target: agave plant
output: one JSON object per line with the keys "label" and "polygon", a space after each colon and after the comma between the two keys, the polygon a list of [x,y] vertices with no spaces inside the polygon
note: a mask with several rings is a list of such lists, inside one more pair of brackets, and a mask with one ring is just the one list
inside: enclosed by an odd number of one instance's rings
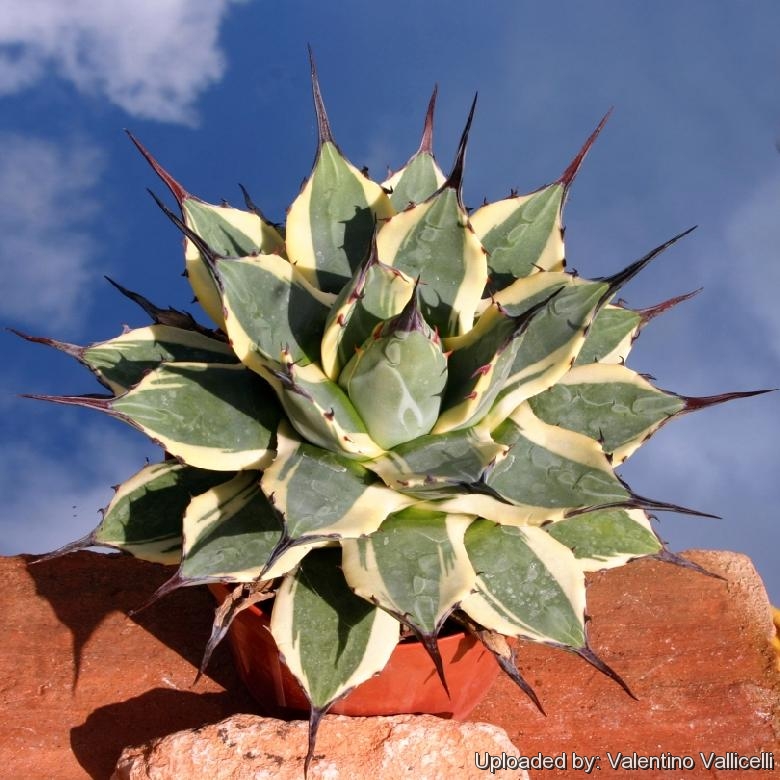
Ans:
{"label": "agave plant", "polygon": [[25,335],[75,356],[111,393],[104,395],[33,397],[102,410],[142,431],[165,448],[165,460],[145,467],[119,487],[95,531],[66,550],[101,544],[179,568],[157,595],[185,586],[219,582],[233,586],[232,595],[218,612],[206,659],[240,609],[273,595],[270,627],[281,655],[311,701],[311,750],[320,718],[336,700],[383,668],[403,633],[421,640],[443,678],[436,638],[449,617],[482,639],[513,679],[536,700],[517,670],[507,637],[519,637],[573,651],[622,683],[588,646],[584,574],[648,555],[683,562],[664,548],[650,524],[652,509],[700,513],[638,496],[613,471],[669,419],[749,392],[693,399],[662,390],[625,365],[632,343],[646,323],[688,295],[637,312],[614,300],[620,289],[682,233],[610,277],[588,280],[566,270],[561,213],[573,180],[604,119],[559,179],[527,195],[515,194],[470,212],[461,197],[471,110],[449,175],[443,175],[432,153],[434,90],[418,150],[401,169],[380,184],[350,163],[334,141],[312,62],[312,83],[319,135],[314,170],[289,208],[285,227],[269,222],[244,190],[246,209],[209,204],[190,194],[131,136],[178,203],[179,214],[158,203],[183,233],[186,276],[214,329],[116,285],[149,313],[154,323],[85,347]]}

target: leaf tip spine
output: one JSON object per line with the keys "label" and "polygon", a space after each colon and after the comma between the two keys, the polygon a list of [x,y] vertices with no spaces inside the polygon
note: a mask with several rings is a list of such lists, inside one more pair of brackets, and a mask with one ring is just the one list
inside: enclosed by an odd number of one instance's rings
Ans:
{"label": "leaf tip spine", "polygon": [[733,400],[761,395],[773,392],[777,392],[778,388],[771,388],[749,391],[739,391],[701,397],[681,396],[685,406],[683,410],[684,413],[695,411],[723,403]]}
{"label": "leaf tip spine", "polygon": [[478,93],[475,93],[470,109],[465,126],[460,139],[458,148],[452,169],[448,177],[438,192],[448,189],[453,189],[457,192],[458,200],[462,206],[462,188],[464,172],[465,157],[469,135],[474,115],[478,97]]}
{"label": "leaf tip spine", "polygon": [[676,235],[653,249],[645,255],[632,263],[622,270],[610,277],[601,277],[593,281],[606,282],[609,286],[603,299],[604,302],[614,294],[629,281],[635,277],[640,272],[654,259],[667,249],[694,231],[699,226],[695,225]]}
{"label": "leaf tip spine", "polygon": [[573,648],[573,651],[600,672],[610,678],[620,686],[630,698],[639,701],[638,697],[636,696],[622,677],[613,669],[608,665],[594,652],[587,642],[582,648]]}
{"label": "leaf tip spine", "polygon": [[679,304],[695,297],[703,291],[704,287],[700,287],[692,291],[669,299],[655,305],[642,309],[636,311],[641,319],[641,327],[657,316],[673,308]]}
{"label": "leaf tip spine", "polygon": [[438,84],[435,84],[428,105],[425,117],[421,141],[417,151],[417,155],[426,153],[433,156],[433,132],[435,107],[437,99],[438,89]]}
{"label": "leaf tip spine", "polygon": [[307,45],[310,67],[310,71],[312,87],[312,92],[318,128],[318,153],[325,143],[335,143],[322,96],[318,78],[316,65],[312,48],[310,44]]}
{"label": "leaf tip spine", "polygon": [[610,107],[593,131],[586,140],[582,147],[558,180],[558,183],[568,191],[577,175],[585,158],[603,129],[613,112],[614,107]]}
{"label": "leaf tip spine", "polygon": [[125,131],[131,141],[147,162],[158,176],[166,185],[180,206],[182,205],[184,200],[193,197],[167,170],[162,167],[149,151],[130,130],[125,129]]}

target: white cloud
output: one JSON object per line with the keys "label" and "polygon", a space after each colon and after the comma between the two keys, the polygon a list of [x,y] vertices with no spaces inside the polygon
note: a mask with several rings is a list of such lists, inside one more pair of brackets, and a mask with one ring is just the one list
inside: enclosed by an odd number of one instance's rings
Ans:
{"label": "white cloud", "polygon": [[200,92],[221,78],[225,69],[224,57],[218,47],[218,29],[232,0],[111,0],[105,3],[84,0],[7,0],[0,15],[0,94],[8,94],[30,87],[51,69],[85,93],[104,96],[129,113],[140,117],[172,122],[194,123],[195,119],[193,104]]}
{"label": "white cloud", "polygon": [[79,142],[61,145],[43,140],[6,134],[0,136],[3,154],[0,158],[0,232],[4,237],[0,250],[0,268],[4,281],[3,295],[0,299],[0,314],[4,320],[32,324],[48,321],[53,329],[75,327],[84,312],[84,293],[90,279],[89,266],[96,247],[89,235],[89,221],[97,206],[94,190],[102,169],[102,155],[93,148]]}

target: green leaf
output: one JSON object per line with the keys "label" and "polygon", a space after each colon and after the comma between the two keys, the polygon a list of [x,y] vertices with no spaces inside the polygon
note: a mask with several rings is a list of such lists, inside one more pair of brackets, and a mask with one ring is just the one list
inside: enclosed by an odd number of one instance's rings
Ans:
{"label": "green leaf", "polygon": [[609,364],[622,363],[628,356],[632,343],[637,336],[642,322],[641,313],[619,306],[607,305],[598,312],[588,331],[586,339],[575,361],[575,365],[584,365],[597,362]]}
{"label": "green leaf", "polygon": [[228,344],[197,332],[163,325],[154,325],[127,331],[117,338],[94,344],[83,349],[81,360],[116,394],[123,393],[141,381],[145,374],[165,362],[237,363],[236,357]]}
{"label": "green leaf", "polygon": [[557,182],[528,195],[512,197],[483,206],[475,211],[470,217],[473,228],[488,253],[488,264],[491,286],[498,290],[510,286],[517,278],[529,276],[540,271],[559,271],[563,269],[565,255],[561,219],[565,188],[562,183]]}
{"label": "green leaf", "polygon": [[382,453],[383,449],[371,439],[361,418],[347,396],[337,384],[329,380],[315,363],[298,367],[288,362],[281,370],[273,373],[269,380],[274,387],[290,422],[303,439],[332,452],[336,452],[358,460],[372,458]]}
{"label": "green leaf", "polygon": [[284,251],[284,240],[275,227],[257,213],[222,205],[218,206],[206,203],[196,198],[185,198],[182,205],[187,225],[218,255],[228,257],[243,257],[258,253],[272,253]]}
{"label": "green leaf", "polygon": [[534,417],[527,403],[520,406],[494,433],[493,438],[508,447],[508,452],[488,475],[485,481],[487,486],[503,498],[515,504],[549,510],[549,519],[559,518],[567,510],[590,507],[630,500],[631,494],[613,473],[608,460],[596,442],[580,434],[549,425]]}
{"label": "green leaf", "polygon": [[[228,256],[284,252],[284,240],[274,226],[266,220],[244,191],[248,212],[225,205],[219,206],[209,204],[192,195],[163,168],[138,139],[128,132],[132,141],[153,169],[170,190],[180,207],[184,227],[198,237],[217,255]],[[204,257],[189,235],[185,240],[185,261],[187,277],[200,304],[220,329],[224,329],[221,299],[213,277],[208,258]],[[154,196],[160,206],[175,222],[179,223],[178,219]]]}
{"label": "green leaf", "polygon": [[476,520],[466,531],[464,542],[472,565],[478,574],[474,593],[461,601],[461,609],[480,625],[505,635],[558,644],[574,648],[583,648],[586,644],[584,628],[585,586],[583,572],[569,549],[552,538],[544,530],[533,527],[522,528],[495,524],[486,520]]}
{"label": "green leaf", "polygon": [[702,290],[700,289],[671,298],[653,306],[635,311],[620,305],[607,305],[598,312],[590,328],[585,342],[574,365],[582,365],[593,362],[606,363],[624,363],[634,342],[645,325],[657,316],[694,297]]}
{"label": "green leaf", "polygon": [[277,433],[278,442],[276,459],[264,472],[261,483],[266,494],[273,497],[274,507],[284,514],[285,532],[288,541],[310,537],[345,538],[369,533],[376,529],[388,515],[414,501],[376,482],[375,476],[353,460],[298,440],[283,422]]}
{"label": "green leaf", "polygon": [[329,307],[316,297],[305,278],[288,262],[278,255],[261,255],[256,257],[233,259],[219,258],[216,262],[216,272],[223,295],[226,328],[235,352],[245,365],[261,373],[269,365],[280,366],[282,351],[287,352],[289,359],[299,363],[319,361],[319,343]]}
{"label": "green leaf", "polygon": [[520,403],[553,385],[568,370],[583,344],[588,325],[601,303],[608,288],[607,283],[576,283],[562,289],[531,321],[523,336],[507,378],[486,420],[488,427],[493,428],[509,415]]}
{"label": "green leaf", "polygon": [[183,524],[184,543],[182,564],[176,577],[178,584],[193,585],[211,582],[253,582],[259,578],[270,579],[282,575],[294,567],[312,547],[300,545],[278,559],[271,570],[264,569],[282,536],[283,529],[281,517],[260,489],[259,472],[245,472],[193,499],[186,511]]}
{"label": "green leaf", "polygon": [[340,292],[328,315],[323,334],[321,346],[322,366],[329,379],[336,381],[344,367],[375,329],[378,324],[400,313],[414,292],[414,281],[400,272],[379,262],[375,242],[372,242],[372,251],[350,281]]}
{"label": "green leaf", "polygon": [[381,606],[424,636],[434,637],[455,605],[470,592],[477,575],[470,565],[463,542],[464,532],[473,518],[465,515],[454,515],[412,507],[396,513],[387,519],[378,530],[365,537],[344,541],[342,566],[347,581],[357,594]]}
{"label": "green leaf", "polygon": [[274,434],[280,415],[278,404],[270,388],[255,374],[242,366],[195,363],[164,364],[151,372],[133,389],[108,403],[110,411],[130,422],[149,436],[163,444],[167,451],[192,466],[220,471],[231,471],[264,467],[272,460]]}
{"label": "green leaf", "polygon": [[413,204],[422,203],[442,186],[446,179],[431,153],[423,152],[415,155],[405,166],[384,182],[382,186],[391,190],[390,199],[395,210],[400,212]]}
{"label": "green leaf", "polygon": [[528,401],[535,415],[547,423],[580,433],[600,442],[605,453],[611,454],[613,465],[619,465],[665,422],[686,409],[685,398],[656,389],[645,378],[622,365],[592,364],[575,367],[562,377],[555,386]]}
{"label": "green leaf", "polygon": [[420,203],[430,197],[445,183],[446,179],[435,160],[432,148],[434,110],[438,91],[435,87],[427,109],[421,141],[417,151],[402,168],[389,177],[381,186],[390,193],[390,199],[395,211],[402,211],[412,204]]}
{"label": "green leaf", "polygon": [[471,332],[465,338],[448,340],[451,350],[448,362],[448,382],[442,406],[443,410],[433,432],[440,433],[465,428],[479,423],[487,415],[499,394],[505,387],[526,333],[534,317],[559,292],[558,287],[550,296],[514,317],[510,316],[497,304],[484,312]]}
{"label": "green leaf", "polygon": [[119,487],[103,514],[102,522],[92,533],[86,546],[105,546],[117,548],[144,560],[166,564],[178,564],[181,556],[182,538],[182,518],[192,496],[205,492],[225,479],[225,473],[194,468],[171,461],[146,466]]}
{"label": "green leaf", "polygon": [[271,621],[271,631],[285,663],[302,686],[313,707],[323,712],[337,699],[384,668],[399,639],[400,625],[394,618],[353,593],[346,583],[340,567],[341,550],[325,548],[311,552],[301,563],[297,570],[284,578],[276,596]]}
{"label": "green leaf", "polygon": [[502,387],[513,364],[519,341],[527,324],[512,318],[496,307],[497,316],[492,316],[492,312],[483,314],[469,333],[471,338],[462,340],[462,347],[451,350],[448,361],[448,381],[442,404],[442,412],[434,430],[439,433],[466,428],[480,421],[489,410]]}
{"label": "green leaf", "polygon": [[[587,331],[595,315],[626,283],[632,279],[656,257],[691,231],[691,229],[672,238],[610,277],[591,282],[577,279],[568,287],[561,290],[533,320],[525,334],[506,385],[498,395],[494,406],[484,423],[492,430],[524,400],[540,393],[557,382],[574,362],[584,342]],[[538,276],[551,277],[552,272],[521,280],[495,295],[495,300],[512,314],[519,298],[521,311],[527,310],[528,304],[527,284]]]}
{"label": "green leaf", "polygon": [[286,234],[288,256],[310,283],[327,292],[338,292],[350,279],[366,255],[374,231],[375,221],[389,218],[394,212],[390,200],[380,185],[367,178],[344,157],[333,142],[321,143],[312,174],[299,195],[291,206],[288,214]]}
{"label": "green leaf", "polygon": [[462,484],[471,484],[479,481],[484,471],[506,448],[481,432],[474,429],[464,429],[445,434],[423,436],[403,444],[364,465],[382,478],[387,485],[395,490],[423,494],[443,488],[453,489]]}
{"label": "green leaf", "polygon": [[511,197],[491,204],[486,204],[471,215],[472,225],[489,254],[488,259],[492,288],[498,290],[512,289],[523,278],[541,271],[562,271],[566,264],[563,238],[562,211],[570,188],[584,159],[604,126],[609,113],[600,122],[558,180],[528,195]]}
{"label": "green leaf", "polygon": [[[471,492],[476,486],[471,486],[470,490],[464,487],[459,490],[455,488],[428,491],[418,490],[413,492],[422,500],[415,504],[417,508],[450,513],[478,516],[498,523],[523,527],[530,525],[545,525],[555,518],[559,519],[564,517],[565,511],[511,503],[497,495],[491,495],[486,492]],[[503,453],[508,448],[503,447]]]}
{"label": "green leaf", "polygon": [[586,513],[547,525],[544,530],[552,537],[571,550],[584,571],[593,571],[620,566],[634,558],[657,553],[662,550],[662,546],[652,529],[646,512],[639,509],[609,509]]}
{"label": "green leaf", "polygon": [[[202,329],[184,328],[158,323],[151,326],[126,331],[118,337],[84,347],[44,337],[31,336],[15,329],[9,330],[27,341],[52,347],[74,358],[91,370],[98,380],[114,394],[121,394],[135,385],[152,369],[165,362],[204,362],[234,364],[239,362],[228,344]],[[170,309],[162,314],[173,313],[174,317],[184,319],[188,316]]]}
{"label": "green leaf", "polygon": [[[185,224],[204,241],[217,256],[245,256],[257,253],[271,253],[284,251],[284,241],[275,229],[256,214],[229,207],[212,205],[188,196],[181,204]],[[224,327],[221,299],[206,259],[190,239],[185,238],[185,261],[188,279],[199,302],[209,316],[220,328]]]}
{"label": "green leaf", "polygon": [[487,279],[487,267],[483,248],[471,229],[466,212],[460,204],[458,192],[453,187],[445,187],[431,198],[391,218],[377,232],[377,246],[380,259],[411,277],[420,280],[421,309],[427,322],[438,329],[443,338],[464,333],[471,329],[474,315]]}

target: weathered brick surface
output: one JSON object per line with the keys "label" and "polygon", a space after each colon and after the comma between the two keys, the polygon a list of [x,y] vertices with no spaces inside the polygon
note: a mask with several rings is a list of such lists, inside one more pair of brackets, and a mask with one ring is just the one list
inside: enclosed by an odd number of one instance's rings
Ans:
{"label": "weathered brick surface", "polygon": [[[728,583],[653,561],[639,561],[620,569],[592,576],[589,588],[592,647],[623,676],[640,701],[636,702],[578,658],[560,651],[522,644],[518,661],[526,677],[535,687],[548,714],[544,719],[512,684],[501,678],[470,718],[502,727],[525,755],[600,755],[602,778],[627,774],[610,772],[605,752],[636,752],[641,755],[690,754],[697,758],[697,771],[685,777],[759,778],[762,773],[704,772],[697,752],[735,750],[748,755],[780,745],[780,680],[770,643],[771,619],[762,584],[746,557],[727,553],[695,553],[695,560],[727,578]],[[109,778],[124,746],[137,746],[180,730],[201,727],[237,713],[257,711],[237,681],[225,647],[218,650],[210,672],[194,689],[191,685],[210,626],[210,597],[199,589],[183,589],[130,619],[126,612],[144,603],[170,571],[134,560],[85,552],[29,567],[23,557],[0,559],[0,575],[6,586],[0,598],[0,762],[3,777],[33,779]],[[531,777],[556,777],[556,772],[532,773]],[[674,776],[642,771],[643,778]]]}
{"label": "weathered brick surface", "polygon": [[222,648],[212,666],[210,676],[191,687],[210,626],[211,597],[200,589],[183,590],[129,619],[127,612],[144,604],[155,590],[171,573],[164,567],[140,563],[135,559],[84,552],[28,567],[25,557],[0,559],[0,579],[5,586],[0,597],[0,623],[3,627],[0,662],[0,776],[14,780],[64,780],[109,777],[123,748],[183,729],[212,723],[239,711],[252,711],[253,705],[237,680],[227,648]]}

